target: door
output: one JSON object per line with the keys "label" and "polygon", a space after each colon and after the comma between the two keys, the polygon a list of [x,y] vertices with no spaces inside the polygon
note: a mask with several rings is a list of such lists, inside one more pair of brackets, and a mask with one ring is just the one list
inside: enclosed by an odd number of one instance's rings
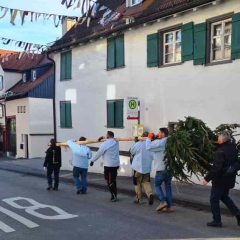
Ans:
{"label": "door", "polygon": [[7,133],[8,145],[7,149],[9,153],[9,155],[15,157],[16,155],[16,119],[14,118],[8,118],[7,121]]}
{"label": "door", "polygon": [[29,158],[29,154],[28,141],[28,135],[27,134],[23,135],[25,136],[24,139],[25,137],[24,141],[25,151],[25,158],[29,159],[27,158]]}

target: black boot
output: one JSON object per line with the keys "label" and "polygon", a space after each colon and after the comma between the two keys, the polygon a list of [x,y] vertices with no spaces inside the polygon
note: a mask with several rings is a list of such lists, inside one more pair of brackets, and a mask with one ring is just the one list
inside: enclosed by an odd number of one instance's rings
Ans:
{"label": "black boot", "polygon": [[52,185],[48,185],[47,191],[48,190],[52,190],[53,189]]}
{"label": "black boot", "polygon": [[58,191],[58,187],[55,186],[55,187],[51,190]]}
{"label": "black boot", "polygon": [[222,223],[221,222],[211,221],[213,222],[209,222],[208,221],[207,226],[212,227],[222,228]]}

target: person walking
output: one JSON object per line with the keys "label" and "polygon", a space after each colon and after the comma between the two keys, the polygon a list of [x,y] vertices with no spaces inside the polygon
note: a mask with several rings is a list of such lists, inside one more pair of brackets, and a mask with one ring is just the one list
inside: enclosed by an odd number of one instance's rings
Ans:
{"label": "person walking", "polygon": [[[83,193],[81,194],[86,194],[87,192],[87,175],[89,163],[89,161],[92,157],[92,153],[89,147],[83,144],[81,145],[76,144],[75,140],[71,140],[73,139],[67,141],[68,146],[71,148],[72,152],[72,157],[73,173],[73,177],[77,191],[76,193],[78,194]],[[86,137],[81,137],[80,136],[79,141],[86,141]],[[79,178],[79,177],[81,177],[81,182]]]}
{"label": "person walking", "polygon": [[[154,183],[157,194],[160,201],[160,203],[156,210],[157,211],[173,212],[172,205],[172,188],[171,184],[172,180],[172,176],[166,171],[166,168],[164,160],[165,154],[165,148],[168,136],[168,129],[166,128],[161,128],[160,127],[158,135],[157,133],[157,139],[154,140],[154,134],[149,132],[148,137],[146,140],[146,149],[152,151],[154,156],[154,167],[156,171],[156,173]],[[165,187],[166,197],[162,189],[162,186],[163,182],[165,185]]]}
{"label": "person walking", "polygon": [[[111,196],[110,201],[115,202],[117,201],[117,184],[116,180],[117,176],[117,172],[119,168],[120,163],[119,154],[119,144],[114,138],[114,134],[112,131],[108,131],[106,135],[106,141],[102,143],[94,157],[91,160],[90,166],[93,166],[95,161],[96,161],[102,156],[104,164],[104,176],[108,186]],[[105,138],[103,137],[98,138],[99,142]]]}
{"label": "person walking", "polygon": [[[138,138],[135,138],[135,143],[130,149],[130,153],[134,156],[133,159],[132,163],[133,175],[133,182],[135,186],[135,190],[137,199],[133,202],[137,204],[142,204],[142,188],[144,188],[146,194],[147,194],[149,201],[149,205],[153,205],[154,200],[153,193],[150,182],[150,174],[152,165],[153,155],[150,151],[146,149],[146,144],[145,140],[139,141],[138,142]],[[146,137],[148,136],[148,132],[144,132],[141,137]]]}
{"label": "person walking", "polygon": [[227,131],[223,131],[218,137],[218,143],[219,145],[214,158],[213,165],[210,170],[204,178],[203,181],[203,185],[207,185],[212,180],[212,184],[210,200],[211,209],[213,217],[213,221],[207,223],[207,226],[212,227],[217,227],[221,228],[222,224],[220,210],[220,199],[224,203],[231,212],[237,219],[238,226],[240,226],[240,212],[238,207],[237,207],[229,196],[230,189],[234,188],[236,179],[236,173],[229,176],[224,174],[224,170],[233,164],[238,163],[238,150],[236,145],[231,142],[231,136]]}
{"label": "person walking", "polygon": [[[58,190],[59,182],[59,174],[61,166],[61,148],[57,146],[56,145],[56,141],[55,139],[51,139],[50,142],[50,147],[47,149],[46,154],[46,155],[43,167],[47,172],[48,186],[47,190],[53,190],[57,191]],[[54,188],[52,185],[52,175],[54,172]]]}

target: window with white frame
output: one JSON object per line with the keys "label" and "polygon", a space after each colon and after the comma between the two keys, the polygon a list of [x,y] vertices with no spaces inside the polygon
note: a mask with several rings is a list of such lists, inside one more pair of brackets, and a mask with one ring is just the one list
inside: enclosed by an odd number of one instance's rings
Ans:
{"label": "window with white frame", "polygon": [[26,74],[25,72],[22,76],[23,81],[25,84],[26,80]]}
{"label": "window with white frame", "polygon": [[230,18],[226,20],[214,23],[211,24],[211,62],[213,62],[225,60],[229,60],[231,57],[231,42],[232,26],[232,22]]}
{"label": "window with white frame", "polygon": [[163,54],[164,52],[163,59],[163,63],[164,65],[176,63],[180,63],[181,61],[181,31],[180,29],[164,33],[163,36],[163,45],[164,43],[163,50]]}
{"label": "window with white frame", "polygon": [[132,6],[136,5],[142,2],[142,0],[126,0],[127,2],[127,6],[131,7]]}
{"label": "window with white frame", "polygon": [[32,70],[32,80],[35,81],[36,79],[36,70]]}
{"label": "window with white frame", "polygon": [[4,89],[3,88],[3,77],[4,76],[0,75],[0,90]]}

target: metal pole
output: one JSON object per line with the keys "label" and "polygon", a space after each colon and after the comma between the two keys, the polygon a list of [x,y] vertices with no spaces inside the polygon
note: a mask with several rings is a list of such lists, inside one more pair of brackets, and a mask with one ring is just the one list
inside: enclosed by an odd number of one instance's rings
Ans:
{"label": "metal pole", "polygon": [[138,101],[138,124],[140,124],[140,101]]}

